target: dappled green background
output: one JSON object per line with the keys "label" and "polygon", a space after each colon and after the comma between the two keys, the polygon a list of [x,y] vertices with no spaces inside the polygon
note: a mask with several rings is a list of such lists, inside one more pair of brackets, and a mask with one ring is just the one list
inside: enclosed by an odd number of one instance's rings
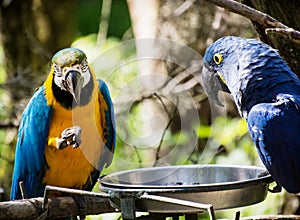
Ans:
{"label": "dappled green background", "polygon": [[[1,121],[0,140],[0,187],[4,189],[3,200],[8,198],[15,141],[17,129],[21,113],[34,89],[40,85],[48,74],[50,56],[60,48],[69,46],[78,47],[85,51],[91,64],[94,68],[98,78],[104,79],[108,83],[116,110],[118,139],[115,159],[110,167],[104,170],[102,174],[106,174],[117,171],[157,165],[196,164],[218,163],[219,164],[262,165],[259,159],[255,148],[249,137],[245,121],[239,117],[232,102],[225,96],[226,108],[218,108],[213,116],[209,104],[199,83],[195,83],[183,91],[193,97],[197,107],[199,123],[189,122],[188,129],[181,129],[181,120],[185,120],[189,113],[189,106],[179,106],[187,109],[185,114],[178,114],[175,104],[165,99],[160,100],[153,94],[138,94],[141,90],[131,90],[124,94],[128,100],[119,98],[123,88],[137,79],[146,68],[160,72],[167,75],[172,79],[180,76],[184,70],[176,65],[166,62],[145,64],[137,59],[137,47],[123,47],[124,43],[131,39],[148,36],[166,38],[192,48],[201,54],[212,41],[221,36],[231,34],[246,37],[257,37],[249,21],[208,3],[196,2],[184,11],[179,11],[184,1],[174,1],[170,0],[154,1],[151,10],[156,11],[156,21],[155,32],[149,35],[149,27],[144,27],[145,34],[137,32],[134,25],[145,18],[134,18],[131,14],[140,14],[127,6],[139,3],[135,1],[115,0],[106,5],[101,1],[96,0],[78,1],[71,1],[55,11],[58,4],[48,5],[53,10],[45,9],[46,1],[33,0],[26,2],[32,4],[28,11],[34,15],[33,22],[24,23],[19,28],[19,34],[25,38],[14,41],[17,46],[16,50],[9,49],[11,43],[4,38],[14,36],[4,31],[11,23],[2,22],[2,41],[0,53],[0,117]],[[248,207],[222,211],[217,211],[217,218],[232,218],[237,210],[241,211],[242,216],[269,214],[276,214],[286,212],[283,208],[286,197],[285,193],[275,194],[269,194],[265,202]],[[161,141],[154,144],[140,143],[133,145],[137,136],[142,136],[149,132],[149,124],[144,125],[147,118],[145,112],[145,106],[161,118],[162,124],[159,136]],[[185,147],[194,136],[198,137],[194,151],[187,157],[182,158],[180,153],[161,164],[156,164],[155,159],[163,157],[171,152],[175,146],[183,151]],[[15,0],[9,6],[2,5],[3,21],[10,16],[8,11],[19,9],[16,5],[21,3]],[[199,60],[199,69],[180,80],[177,84],[185,85],[201,72],[201,60]],[[43,38],[37,34],[32,42],[29,36],[32,29],[46,32],[50,30],[49,35]],[[33,56],[24,56],[14,62],[10,63],[9,58],[28,50]],[[105,219],[118,218],[119,214],[112,215],[90,216],[89,219]],[[61,43],[53,39],[53,35],[64,39]],[[162,92],[166,83],[158,87],[157,93]],[[127,103],[130,107],[125,113],[121,110]],[[161,47],[162,53],[169,53],[166,49]],[[204,214],[198,217],[204,219],[209,218]],[[106,24],[107,30],[98,28]],[[108,17],[103,16],[102,12],[107,13]],[[39,24],[35,19],[41,19]],[[27,84],[20,83],[29,80]],[[46,21],[41,24],[42,18]],[[35,28],[29,27],[36,24]],[[97,186],[94,191],[99,191]],[[102,6],[107,8],[103,10]]]}

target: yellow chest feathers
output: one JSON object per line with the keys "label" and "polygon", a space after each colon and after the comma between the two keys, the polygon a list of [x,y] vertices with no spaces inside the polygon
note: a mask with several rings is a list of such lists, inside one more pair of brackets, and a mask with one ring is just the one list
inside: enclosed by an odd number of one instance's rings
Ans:
{"label": "yellow chest feathers", "polygon": [[59,150],[50,144],[47,145],[45,149],[45,157],[48,168],[42,181],[46,184],[81,189],[89,179],[91,174],[97,166],[104,149],[105,116],[104,112],[107,108],[101,93],[95,90],[89,104],[85,106],[80,106],[73,109],[66,109],[58,103],[52,103],[54,109],[50,125],[48,140],[62,137],[61,133],[64,129],[75,126],[80,126],[82,130],[81,136],[82,142],[78,148],[74,149],[70,146],[62,150]]}

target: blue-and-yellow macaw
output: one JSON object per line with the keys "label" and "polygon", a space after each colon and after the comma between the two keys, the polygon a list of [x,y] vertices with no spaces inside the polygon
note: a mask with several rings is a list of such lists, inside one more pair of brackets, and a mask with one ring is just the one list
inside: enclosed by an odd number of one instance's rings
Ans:
{"label": "blue-and-yellow macaw", "polygon": [[227,36],[218,40],[207,49],[203,60],[204,64],[202,73],[203,81],[203,85],[209,97],[218,104],[221,104],[218,98],[218,91],[224,91],[230,93],[242,117],[246,119],[251,137],[255,144],[259,155],[262,161],[274,180],[291,193],[300,193],[300,80],[291,70],[275,49],[254,39],[246,39],[237,37]]}
{"label": "blue-and-yellow macaw", "polygon": [[86,55],[81,50],[74,48],[67,48],[57,52],[53,57],[50,74],[44,83],[34,94],[24,111],[19,129],[15,157],[15,161],[11,193],[11,200],[22,198],[18,182],[23,181],[28,198],[43,196],[45,185],[49,185],[86,190],[91,190],[98,178],[103,167],[111,164],[114,150],[116,137],[113,105],[107,85],[101,80],[97,80],[92,68],[88,64]]}

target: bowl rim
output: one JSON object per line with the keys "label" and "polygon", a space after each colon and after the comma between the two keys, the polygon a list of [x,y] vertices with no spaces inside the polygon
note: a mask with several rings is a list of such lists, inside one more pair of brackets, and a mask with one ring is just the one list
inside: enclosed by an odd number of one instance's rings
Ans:
{"label": "bowl rim", "polygon": [[[139,191],[143,190],[146,192],[150,192],[157,191],[155,192],[182,191],[213,191],[233,189],[261,184],[266,185],[274,181],[271,176],[264,167],[259,166],[247,165],[230,165],[210,164],[204,165],[198,164],[193,165],[181,165],[163,166],[144,168],[134,169],[122,171],[115,172],[99,178],[100,187],[103,191],[107,191],[111,190],[116,191]],[[244,169],[251,170],[261,170],[262,175],[265,171],[266,174],[260,177],[255,178],[236,181],[220,182],[216,183],[196,184],[170,185],[147,185],[137,184],[115,183],[109,180],[114,177],[121,175],[133,173],[138,172],[150,172],[154,170],[173,170],[175,171],[180,168],[207,168],[205,167],[222,168]]]}

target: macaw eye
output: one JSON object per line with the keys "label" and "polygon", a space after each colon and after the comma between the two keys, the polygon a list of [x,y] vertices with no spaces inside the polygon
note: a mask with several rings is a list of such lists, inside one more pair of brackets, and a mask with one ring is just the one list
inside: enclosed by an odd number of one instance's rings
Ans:
{"label": "macaw eye", "polygon": [[81,65],[82,72],[86,72],[88,69],[88,65],[87,60],[84,60]]}
{"label": "macaw eye", "polygon": [[53,70],[55,75],[58,76],[62,76],[62,74],[61,67],[58,65],[54,63],[53,66]]}
{"label": "macaw eye", "polygon": [[213,59],[216,64],[218,65],[222,62],[223,58],[223,56],[221,54],[217,53],[213,55]]}

